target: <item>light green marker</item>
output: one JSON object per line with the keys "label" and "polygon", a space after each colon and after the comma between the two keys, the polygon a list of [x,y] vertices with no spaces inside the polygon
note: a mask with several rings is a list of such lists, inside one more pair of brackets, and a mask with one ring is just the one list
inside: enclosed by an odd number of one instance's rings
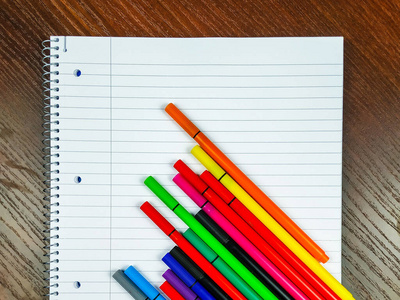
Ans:
{"label": "light green marker", "polygon": [[147,187],[170,209],[191,229],[214,251],[250,286],[260,295],[262,299],[272,299],[277,300],[276,296],[274,295],[238,260],[207,230],[174,198],[150,175],[144,182]]}

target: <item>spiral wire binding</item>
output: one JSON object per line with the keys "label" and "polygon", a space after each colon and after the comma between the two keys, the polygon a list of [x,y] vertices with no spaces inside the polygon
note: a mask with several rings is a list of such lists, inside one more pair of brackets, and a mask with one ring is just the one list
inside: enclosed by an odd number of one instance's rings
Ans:
{"label": "spiral wire binding", "polygon": [[58,92],[59,88],[54,85],[59,83],[59,79],[51,79],[51,75],[59,75],[59,71],[53,71],[59,66],[59,62],[54,62],[59,58],[59,54],[50,54],[50,50],[59,50],[59,46],[51,46],[60,41],[58,37],[53,39],[42,41],[43,68],[42,80],[44,108],[43,109],[43,142],[44,146],[43,150],[43,156],[45,172],[43,174],[46,178],[44,181],[45,187],[43,191],[45,195],[43,199],[45,203],[43,207],[47,211],[44,215],[47,220],[43,223],[46,229],[43,230],[44,240],[47,245],[43,247],[46,253],[44,255],[45,259],[50,261],[44,261],[45,271],[44,269],[46,284],[44,288],[49,291],[43,296],[56,296],[60,293],[53,288],[58,288],[58,283],[49,283],[58,279],[57,271],[59,271],[59,267],[54,267],[59,261],[56,257],[59,253],[56,249],[59,245],[56,241],[60,236],[56,233],[60,228],[54,224],[59,222],[58,218],[52,216],[56,216],[60,213],[55,207],[59,206],[59,202],[52,200],[60,197],[55,191],[60,187],[53,183],[60,181],[54,174],[58,174],[60,170],[56,169],[59,164],[56,160],[60,155],[53,150],[58,150],[59,146],[53,143],[59,141],[59,137],[54,136],[59,133],[59,129],[53,129],[54,125],[58,125],[59,121],[54,119],[59,116],[59,112],[51,112],[60,105],[54,104],[52,100],[58,100],[60,96],[51,96],[52,91]]}

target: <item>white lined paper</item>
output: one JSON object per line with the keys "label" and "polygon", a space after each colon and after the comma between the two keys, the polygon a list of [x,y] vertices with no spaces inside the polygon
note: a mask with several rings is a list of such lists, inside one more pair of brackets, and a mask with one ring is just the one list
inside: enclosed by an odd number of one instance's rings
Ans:
{"label": "white lined paper", "polygon": [[[59,52],[59,83],[58,99],[59,124],[53,127],[59,129],[59,183],[59,248],[59,299],[129,299],[111,279],[111,272],[134,263],[155,285],[161,284],[161,273],[167,268],[159,260],[173,245],[145,216],[137,207],[145,201],[151,201],[177,228],[184,229],[184,225],[156,199],[143,184],[143,179],[152,174],[186,207],[193,213],[198,210],[171,181],[175,172],[172,165],[180,157],[199,173],[204,169],[188,152],[195,144],[162,110],[170,102],[174,102],[207,135],[331,256],[331,261],[324,266],[339,280],[341,276],[341,183],[343,38],[274,38],[218,39],[95,38],[67,37],[67,52]],[[81,289],[75,289],[72,283],[77,280],[81,283]],[[79,77],[72,75],[76,68],[83,74]],[[79,184],[74,182],[75,175],[83,179]],[[60,49],[64,40],[60,38]]]}

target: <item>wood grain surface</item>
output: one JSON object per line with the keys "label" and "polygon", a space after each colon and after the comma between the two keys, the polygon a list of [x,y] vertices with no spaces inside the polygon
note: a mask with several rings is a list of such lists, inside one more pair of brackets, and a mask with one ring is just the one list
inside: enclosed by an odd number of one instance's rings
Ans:
{"label": "wood grain surface", "polygon": [[243,37],[280,36],[345,36],[344,75],[343,224],[343,283],[357,299],[400,299],[400,104],[400,1],[351,1],[347,0],[325,1],[227,0],[223,1],[189,0],[170,1],[40,0],[0,0],[0,299],[44,299],[43,245],[44,213],[43,205],[42,132],[41,42],[51,35],[142,36],[200,37],[209,36]]}

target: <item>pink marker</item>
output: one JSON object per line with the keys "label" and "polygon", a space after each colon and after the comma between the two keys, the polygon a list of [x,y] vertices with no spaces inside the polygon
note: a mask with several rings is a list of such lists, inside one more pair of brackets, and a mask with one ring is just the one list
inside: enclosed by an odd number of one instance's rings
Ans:
{"label": "pink marker", "polygon": [[177,174],[172,180],[201,208],[234,240],[269,274],[296,300],[308,300],[309,298],[296,286],[259,250],[235,227],[206,199],[180,174]]}

